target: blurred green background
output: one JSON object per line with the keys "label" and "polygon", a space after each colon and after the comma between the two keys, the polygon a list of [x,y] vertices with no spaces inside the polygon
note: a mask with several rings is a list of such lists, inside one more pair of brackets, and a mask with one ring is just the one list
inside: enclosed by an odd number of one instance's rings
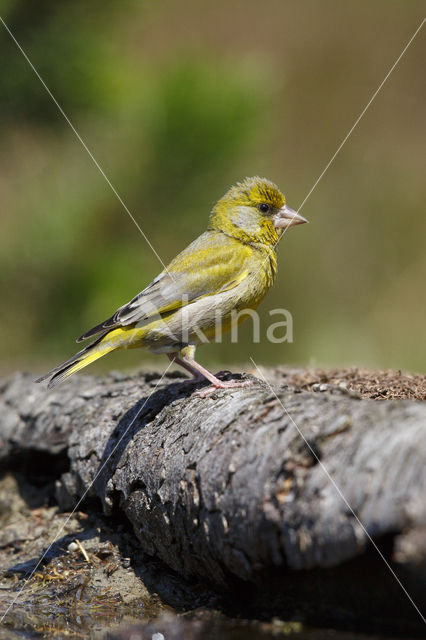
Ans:
{"label": "blurred green background", "polygon": [[[268,176],[282,188],[291,207],[298,207],[423,17],[424,1],[377,0],[373,3],[318,1],[239,0],[138,2],[134,0],[85,2],[1,0],[1,14],[165,263],[205,229],[210,208],[232,183],[248,175]],[[424,27],[302,210],[312,224],[288,232],[279,248],[279,278],[261,307],[263,337],[272,307],[289,308],[294,318],[294,344],[251,344],[251,324],[242,325],[239,344],[206,345],[199,355],[202,362],[222,366],[254,359],[260,364],[285,363],[375,366],[423,370],[425,359],[425,107],[424,65],[426,32]],[[161,269],[161,265],[103,179],[2,25],[0,25],[0,275],[1,370],[50,368],[76,351],[73,339],[108,315],[142,289]],[[153,356],[137,351],[111,355],[93,369],[129,367],[152,361]]]}

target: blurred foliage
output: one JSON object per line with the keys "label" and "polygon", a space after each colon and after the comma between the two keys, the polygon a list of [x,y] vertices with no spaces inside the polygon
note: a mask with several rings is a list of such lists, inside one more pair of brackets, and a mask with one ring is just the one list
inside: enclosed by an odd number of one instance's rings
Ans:
{"label": "blurred foliage", "polygon": [[[165,263],[205,228],[209,210],[230,184],[246,175],[265,174],[284,188],[289,204],[296,209],[420,21],[422,4],[380,1],[368,10],[355,3],[279,3],[267,0],[267,12],[254,2],[166,2],[157,4],[132,0],[83,2],[2,0],[2,16]],[[224,365],[254,357],[258,362],[348,364],[421,369],[424,363],[424,231],[424,173],[421,137],[425,92],[421,85],[423,40],[420,35],[303,209],[312,224],[292,231],[280,246],[280,271],[277,283],[262,306],[263,337],[273,307],[286,307],[294,315],[294,344],[251,344],[251,324],[242,325],[239,343],[205,346],[200,359]],[[0,292],[3,302],[0,308],[2,368],[52,366],[73,352],[72,339],[109,314],[145,286],[162,266],[3,27],[0,31],[0,207]],[[113,356],[96,367],[131,366],[141,361],[142,352]]]}
{"label": "blurred foliage", "polygon": [[[98,115],[105,110],[111,110],[117,106],[116,97],[120,90],[120,67],[113,44],[113,27],[116,14],[116,3],[112,0],[94,0],[90,3],[79,1],[70,2],[66,0],[40,0],[34,3],[29,3],[22,0],[6,0],[2,10],[2,16],[12,32],[30,53],[29,58],[41,76],[53,87],[56,100],[74,114],[80,112],[86,114],[91,111]],[[46,95],[35,75],[30,75],[28,65],[23,56],[17,55],[18,51],[12,52],[10,40],[3,33],[0,42],[0,58],[1,62],[0,91],[2,99],[1,117],[3,121],[18,118],[33,122],[42,122],[63,127],[64,123],[58,116],[57,107]],[[125,0],[120,3],[120,13],[130,9],[135,0]]]}

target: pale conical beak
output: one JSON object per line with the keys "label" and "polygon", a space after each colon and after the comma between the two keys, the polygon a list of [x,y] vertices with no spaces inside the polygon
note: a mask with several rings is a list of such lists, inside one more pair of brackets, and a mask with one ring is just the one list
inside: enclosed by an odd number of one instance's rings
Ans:
{"label": "pale conical beak", "polygon": [[309,222],[300,214],[286,205],[275,214],[274,219],[274,224],[275,228],[286,229],[290,227]]}

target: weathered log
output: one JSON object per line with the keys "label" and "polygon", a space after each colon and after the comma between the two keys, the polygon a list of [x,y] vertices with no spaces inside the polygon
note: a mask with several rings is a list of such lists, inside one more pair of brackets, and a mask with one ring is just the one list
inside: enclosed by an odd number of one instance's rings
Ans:
{"label": "weathered log", "polygon": [[169,376],[160,382],[155,375],[131,377],[112,373],[105,378],[79,377],[48,393],[21,374],[2,381],[0,388],[1,438],[0,460],[4,466],[15,456],[35,455],[37,451],[69,458],[69,470],[57,481],[57,498],[64,507],[75,505],[80,498],[98,496],[107,514],[119,511],[127,516],[144,551],[159,558],[185,577],[203,576],[215,584],[229,584],[230,579],[267,584],[270,575],[296,585],[294,575],[305,576],[307,570],[330,575],[330,567],[345,566],[355,558],[377,556],[385,585],[389,579],[408,608],[412,606],[367,537],[375,540],[397,573],[407,581],[419,608],[425,607],[426,597],[420,586],[426,578],[426,404],[407,400],[364,400],[336,385],[323,394],[267,385],[259,380],[253,387],[220,391],[204,399],[191,395],[192,388]]}

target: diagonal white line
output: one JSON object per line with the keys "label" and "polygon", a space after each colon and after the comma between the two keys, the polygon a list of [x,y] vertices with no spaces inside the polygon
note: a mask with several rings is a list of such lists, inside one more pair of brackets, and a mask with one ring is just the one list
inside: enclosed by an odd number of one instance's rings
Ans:
{"label": "diagonal white line", "polygon": [[[296,213],[301,210],[335,159],[341,150],[380,91],[416,37],[422,28],[426,18],[424,18],[403,49],[377,88],[364,108],[359,115],[331,158],[298,208]],[[284,230],[280,237],[273,247],[275,249],[290,227],[288,225]],[[270,257],[266,257],[260,268],[261,270]]]}
{"label": "diagonal white line", "polygon": [[323,170],[306,196],[298,208],[299,212],[300,211],[312,193],[335,159],[353,132],[380,91],[404,55],[423,26],[426,20],[426,18],[424,18],[399,55],[387,73],[354,123]]}
{"label": "diagonal white line", "polygon": [[[364,532],[369,541],[375,549],[402,590],[424,623],[426,624],[426,619],[374,541],[357,515],[354,511],[324,464],[319,458],[316,453],[307,440],[272,387],[267,381],[252,357],[249,358],[263,380],[268,386],[277,399],[284,411],[314,457],[357,522]],[[426,18],[424,18],[407,43],[363,109],[327,164],[298,208],[299,212],[307,201],[343,147],[390,76],[424,25]],[[287,227],[282,234],[281,239],[284,235],[289,227]]]}
{"label": "diagonal white line", "polygon": [[300,429],[280,399],[251,356],[250,359],[263,381],[264,381],[276,398],[284,411],[312,454],[343,501],[356,521],[362,529],[369,541],[375,549],[400,587],[415,609],[424,623],[426,624],[426,619],[384,556],[370,535],[358,516],[350,505],[348,501],[326,467]]}
{"label": "diagonal white line", "polygon": [[81,144],[95,165],[122,206],[138,229],[140,233],[147,243],[167,273],[172,277],[163,261],[142,229],[113,185],[96,159],[66,114],[41,76],[16,38],[0,15],[0,20],[3,25],[20,51],[31,68],[51,98],[66,121]]}
{"label": "diagonal white line", "polygon": [[71,512],[59,528],[55,536],[50,543],[39,559],[37,563],[31,572],[28,578],[26,578],[23,585],[5,611],[0,620],[0,625],[10,610],[16,602],[30,580],[55,542],[59,539],[69,521],[84,499],[109,460],[116,450],[121,442],[137,419],[138,419],[147,403],[154,393],[164,378],[167,372],[174,362],[172,360],[168,365],[150,393],[138,411],[117,442],[114,447],[96,473],[89,485],[84,492]]}
{"label": "diagonal white line", "polygon": [[[345,144],[376,97],[404,55],[423,26],[426,20],[426,18],[424,18],[407,43],[379,85],[364,108],[359,115],[331,158],[298,208],[296,212],[300,211],[307,201]],[[274,250],[290,227],[288,225],[284,230],[280,237],[273,247]],[[259,269],[263,269],[264,266],[269,259],[267,256]]]}

